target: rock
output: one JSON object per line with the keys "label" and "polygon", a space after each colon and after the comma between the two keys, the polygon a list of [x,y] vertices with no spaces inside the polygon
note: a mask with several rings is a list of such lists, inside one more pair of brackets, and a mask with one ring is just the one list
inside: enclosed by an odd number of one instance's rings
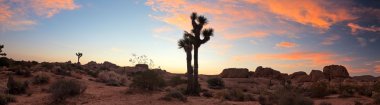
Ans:
{"label": "rock", "polygon": [[358,81],[365,82],[372,82],[377,80],[377,78],[373,76],[369,75],[363,75],[361,76],[355,76],[352,78]]}
{"label": "rock", "polygon": [[306,72],[302,71],[297,71],[299,72],[294,72],[294,73],[290,75],[290,79],[294,79],[298,78],[302,76],[306,76],[305,75],[307,76]]}
{"label": "rock", "polygon": [[344,66],[338,65],[328,65],[330,66],[326,66],[323,68],[323,72],[324,74],[327,78],[328,79],[330,80],[340,78],[350,78],[349,74],[347,70]]}
{"label": "rock", "polygon": [[322,80],[322,79],[326,79],[325,76],[322,71],[318,70],[312,70],[309,75],[312,82],[316,82]]}
{"label": "rock", "polygon": [[226,68],[228,69],[224,69],[220,75],[221,78],[248,78],[250,74],[248,69],[244,68]]}
{"label": "rock", "polygon": [[261,66],[260,66],[256,68],[254,75],[256,77],[272,78],[278,79],[282,79],[283,77],[283,75],[278,71],[271,68],[264,68]]}

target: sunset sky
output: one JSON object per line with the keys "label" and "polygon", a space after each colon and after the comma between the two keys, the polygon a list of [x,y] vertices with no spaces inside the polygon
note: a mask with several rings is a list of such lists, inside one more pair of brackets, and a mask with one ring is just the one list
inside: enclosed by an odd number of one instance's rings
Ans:
{"label": "sunset sky", "polygon": [[199,49],[200,74],[218,74],[225,68],[247,68],[254,71],[257,66],[270,67],[285,73],[290,73],[298,71],[304,71],[308,73],[314,69],[321,70],[324,66],[332,64],[344,65],[352,75],[361,75],[365,74],[380,75],[380,1],[375,0],[276,0],[164,0],[26,0],[0,0],[0,43],[5,45],[4,51],[8,57],[17,60],[30,60],[56,62],[76,61],[76,52],[83,52],[82,63],[93,61],[100,62],[109,61],[121,66],[133,66],[128,60],[132,54],[145,55],[154,60],[156,65],[170,72],[179,73],[186,73],[186,62],[185,52],[177,47],[177,40],[181,38],[184,31],[191,31],[190,14],[196,12],[207,17],[209,21],[208,27],[214,28],[215,32],[211,40]]}

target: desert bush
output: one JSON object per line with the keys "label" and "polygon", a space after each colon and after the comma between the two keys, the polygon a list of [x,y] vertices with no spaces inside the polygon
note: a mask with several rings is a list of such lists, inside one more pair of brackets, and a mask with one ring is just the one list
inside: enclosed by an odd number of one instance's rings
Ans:
{"label": "desert bush", "polygon": [[53,69],[53,68],[55,65],[51,63],[46,62],[42,62],[41,65],[42,67],[48,69],[49,70]]}
{"label": "desert bush", "polygon": [[324,101],[319,104],[320,105],[333,105],[331,103]]}
{"label": "desert bush", "polygon": [[66,98],[78,95],[82,93],[88,88],[79,81],[74,79],[62,79],[57,81],[50,86],[49,90],[52,94],[53,102],[60,102],[65,100]]}
{"label": "desert bush", "polygon": [[364,104],[359,101],[355,100],[354,103],[354,105],[362,105]]}
{"label": "desert bush", "polygon": [[223,99],[229,100],[232,101],[253,101],[255,100],[253,96],[253,95],[247,93],[243,93],[241,90],[237,89],[227,89],[227,90],[223,95]]}
{"label": "desert bush", "polygon": [[356,90],[357,89],[353,86],[349,85],[341,85],[340,87],[339,85],[339,90],[340,96],[338,97],[344,98],[348,97],[352,97],[354,94]]}
{"label": "desert bush", "polygon": [[0,93],[0,105],[8,105],[8,103],[15,102],[16,101],[14,96],[8,94],[4,94]]}
{"label": "desert bush", "polygon": [[367,88],[371,86],[360,86],[356,88],[358,89],[356,90],[359,94],[364,96],[371,97],[372,95],[372,88]]}
{"label": "desert bush", "polygon": [[162,98],[163,100],[170,101],[174,98],[175,99],[177,99],[181,101],[186,102],[187,101],[187,97],[180,92],[176,90],[172,90],[174,91],[171,91],[168,93],[163,97]]}
{"label": "desert bush", "polygon": [[70,76],[71,76],[71,72],[67,69],[57,69],[54,73],[57,75]]}
{"label": "desert bush", "polygon": [[329,94],[328,89],[328,87],[326,83],[322,82],[316,82],[312,84],[310,89],[311,95],[311,97],[316,98],[322,98],[328,95]]}
{"label": "desert bush", "polygon": [[203,96],[208,98],[213,97],[213,94],[211,93],[212,92],[206,91],[202,93]]}
{"label": "desert bush", "polygon": [[275,99],[277,99],[277,101],[274,101],[279,105],[312,105],[314,104],[312,99],[305,97],[302,95],[296,92],[294,92],[288,89],[280,89],[276,91],[274,95],[275,95]]}
{"label": "desert bush", "polygon": [[114,86],[124,86],[126,82],[127,78],[114,72],[115,71],[102,71],[104,72],[100,72],[98,75],[96,80],[100,82],[106,83],[107,85]]}
{"label": "desert bush", "polygon": [[258,97],[258,100],[260,104],[261,105],[273,105],[277,102],[274,96],[272,95],[267,96],[261,95]]}
{"label": "desert bush", "polygon": [[176,77],[173,77],[169,80],[169,84],[172,86],[176,86],[182,84],[186,84],[187,82],[187,80],[183,79],[179,76],[174,76]]}
{"label": "desert bush", "polygon": [[373,93],[372,99],[374,100],[374,104],[379,105],[380,103],[380,93],[375,93],[374,95]]}
{"label": "desert bush", "polygon": [[24,76],[24,77],[28,77],[32,76],[31,71],[24,69],[23,70],[20,66],[20,68],[14,68],[14,70],[13,70],[15,73],[15,75]]}
{"label": "desert bush", "polygon": [[380,81],[376,82],[373,86],[373,91],[380,93]]}
{"label": "desert bush", "polygon": [[5,57],[1,57],[0,60],[0,67],[6,66],[4,67],[9,67],[11,63],[11,60]]}
{"label": "desert bush", "polygon": [[33,80],[33,84],[45,84],[49,82],[50,78],[46,73],[39,72],[36,76],[34,76]]}
{"label": "desert bush", "polygon": [[209,88],[214,89],[220,89],[224,88],[224,80],[223,82],[222,78],[210,78],[207,80],[208,86]]}
{"label": "desert bush", "polygon": [[26,93],[26,89],[28,88],[29,83],[26,81],[23,82],[14,80],[13,76],[9,76],[7,85],[8,89],[8,93],[11,94],[22,94]]}
{"label": "desert bush", "polygon": [[157,73],[153,71],[149,70],[147,70],[134,75],[132,82],[130,86],[131,88],[143,90],[152,91],[161,89],[166,86],[165,80]]}

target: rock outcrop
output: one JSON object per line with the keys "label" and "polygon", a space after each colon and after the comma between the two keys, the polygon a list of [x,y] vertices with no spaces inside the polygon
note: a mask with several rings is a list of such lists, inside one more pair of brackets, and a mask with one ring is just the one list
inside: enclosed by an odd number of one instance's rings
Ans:
{"label": "rock outcrop", "polygon": [[323,72],[327,79],[331,80],[334,79],[350,78],[349,74],[347,70],[344,66],[338,65],[328,65],[330,66],[326,66],[323,68]]}
{"label": "rock outcrop", "polygon": [[310,80],[313,82],[315,82],[319,81],[323,79],[327,79],[326,78],[322,71],[318,70],[312,70],[309,75],[310,76]]}
{"label": "rock outcrop", "polygon": [[352,78],[358,81],[365,82],[370,82],[377,81],[377,78],[373,76],[369,75],[363,75],[361,76],[355,76]]}
{"label": "rock outcrop", "polygon": [[290,79],[295,79],[300,77],[307,76],[307,73],[303,71],[297,71],[299,72],[295,72],[290,75]]}
{"label": "rock outcrop", "polygon": [[256,68],[254,75],[256,77],[272,78],[277,79],[282,79],[283,77],[283,75],[278,71],[271,68],[264,68],[261,66],[260,66]]}
{"label": "rock outcrop", "polygon": [[220,75],[221,78],[248,78],[250,74],[248,69],[244,68],[226,68],[228,69],[224,69]]}

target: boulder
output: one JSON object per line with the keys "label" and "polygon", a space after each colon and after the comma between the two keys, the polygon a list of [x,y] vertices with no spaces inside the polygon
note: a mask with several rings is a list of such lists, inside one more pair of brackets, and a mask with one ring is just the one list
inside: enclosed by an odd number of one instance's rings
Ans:
{"label": "boulder", "polygon": [[322,79],[326,79],[325,76],[322,71],[318,70],[312,70],[309,75],[312,82],[316,82],[322,80]]}
{"label": "boulder", "polygon": [[352,78],[358,81],[365,82],[372,82],[377,80],[377,78],[373,76],[369,75],[363,75],[361,76],[355,76]]}
{"label": "boulder", "polygon": [[142,71],[149,70],[149,66],[146,64],[136,64],[135,66],[135,70],[138,71]]}
{"label": "boulder", "polygon": [[278,71],[271,68],[264,68],[261,66],[260,66],[256,68],[254,75],[256,77],[272,78],[278,79],[282,79],[283,77],[283,75]]}
{"label": "boulder", "polygon": [[220,75],[221,78],[248,78],[250,74],[248,69],[244,68],[226,68],[228,69],[224,69]]}
{"label": "boulder", "polygon": [[290,75],[290,79],[295,79],[306,75],[307,77],[307,73],[303,71],[297,71],[299,72],[294,72],[294,73]]}
{"label": "boulder", "polygon": [[323,73],[326,77],[326,78],[330,80],[335,79],[344,78],[342,79],[346,78],[350,78],[349,74],[347,70],[344,66],[338,65],[328,65],[330,66],[325,66],[323,69]]}

